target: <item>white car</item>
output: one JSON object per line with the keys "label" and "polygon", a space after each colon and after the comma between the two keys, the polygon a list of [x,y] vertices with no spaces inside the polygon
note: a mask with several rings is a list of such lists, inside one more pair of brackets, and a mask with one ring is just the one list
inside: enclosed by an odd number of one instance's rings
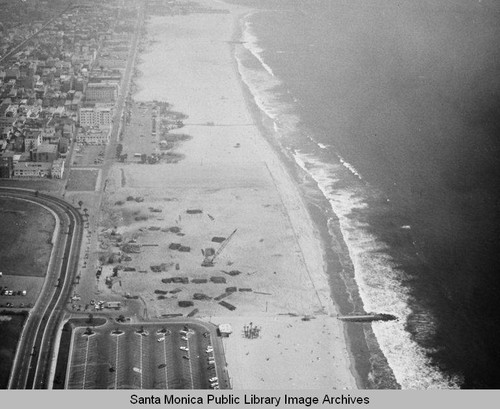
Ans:
{"label": "white car", "polygon": [[218,381],[218,378],[217,377],[213,377],[208,380],[210,381],[208,382],[213,383]]}
{"label": "white car", "polygon": [[189,351],[188,347],[182,346],[180,347],[179,348],[179,349],[185,351]]}
{"label": "white car", "polygon": [[164,336],[159,338],[158,337],[157,342],[160,342],[165,341],[165,337]]}
{"label": "white car", "polygon": [[187,341],[188,341],[188,338],[184,336],[182,336],[181,339]]}

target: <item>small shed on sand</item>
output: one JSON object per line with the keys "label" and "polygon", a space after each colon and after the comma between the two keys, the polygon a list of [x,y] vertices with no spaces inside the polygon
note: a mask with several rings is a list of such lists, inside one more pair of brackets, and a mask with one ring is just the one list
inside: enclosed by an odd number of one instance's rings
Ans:
{"label": "small shed on sand", "polygon": [[219,332],[222,337],[229,337],[229,335],[233,332],[230,324],[220,324],[218,328]]}

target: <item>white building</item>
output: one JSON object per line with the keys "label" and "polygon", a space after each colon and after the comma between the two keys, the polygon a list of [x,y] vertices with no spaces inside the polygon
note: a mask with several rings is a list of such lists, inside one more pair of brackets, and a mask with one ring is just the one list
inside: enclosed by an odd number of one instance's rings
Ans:
{"label": "white building", "polygon": [[113,110],[111,106],[97,106],[95,107],[80,108],[79,113],[79,120],[80,126],[85,127],[92,127],[107,128],[111,126]]}
{"label": "white building", "polygon": [[28,136],[26,136],[24,141],[25,143],[24,151],[26,152],[30,152],[31,150],[35,150],[41,145],[43,140],[42,136],[41,131],[33,131],[35,132],[31,132]]}
{"label": "white building", "polygon": [[14,177],[49,177],[52,165],[51,163],[43,162],[19,162],[14,164]]}
{"label": "white building", "polygon": [[83,128],[79,128],[76,138],[76,142],[79,144],[92,145],[105,145],[109,142],[109,138],[111,130],[89,129],[87,130]]}
{"label": "white building", "polygon": [[51,174],[53,178],[62,179],[64,172],[65,163],[64,159],[59,159],[53,161],[51,170]]}

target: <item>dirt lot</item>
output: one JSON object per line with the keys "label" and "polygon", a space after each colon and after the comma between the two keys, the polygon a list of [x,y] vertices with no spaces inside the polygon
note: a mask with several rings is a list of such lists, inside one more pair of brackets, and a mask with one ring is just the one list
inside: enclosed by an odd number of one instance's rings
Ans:
{"label": "dirt lot", "polygon": [[[181,333],[185,326],[181,323],[132,325],[128,324],[108,323],[107,325],[94,328],[90,327],[92,334],[87,333],[89,327],[80,327],[74,331],[72,351],[70,359],[68,389],[208,389],[210,385],[208,379],[216,375],[215,368],[208,370],[208,356],[213,356],[213,353],[207,353],[206,348],[211,342],[210,337],[204,337],[205,327],[189,323],[190,334]],[[180,349],[181,347],[189,349],[187,351]]]}
{"label": "dirt lot", "polygon": [[100,165],[104,154],[105,146],[93,146],[75,145],[75,149],[73,155],[73,166],[79,166],[83,167],[88,166]]}
{"label": "dirt lot", "polygon": [[94,191],[100,170],[98,169],[81,169],[75,168],[71,170],[67,186],[67,191]]}

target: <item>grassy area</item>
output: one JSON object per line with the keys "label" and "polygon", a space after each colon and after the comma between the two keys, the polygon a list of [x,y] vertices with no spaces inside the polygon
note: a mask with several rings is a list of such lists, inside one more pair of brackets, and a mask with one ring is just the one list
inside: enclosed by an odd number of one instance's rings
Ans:
{"label": "grassy area", "polygon": [[7,389],[8,381],[19,338],[25,321],[27,317],[27,313],[15,313],[4,311],[0,311],[0,389]]}
{"label": "grassy area", "polygon": [[68,182],[66,187],[68,191],[94,191],[99,171],[98,169],[87,170],[81,169],[71,169],[71,171]]}
{"label": "grassy area", "polygon": [[52,247],[51,241],[55,225],[55,220],[52,214],[45,209],[35,204],[21,200],[0,197],[0,267],[6,281],[8,275],[41,276],[45,275]]}

